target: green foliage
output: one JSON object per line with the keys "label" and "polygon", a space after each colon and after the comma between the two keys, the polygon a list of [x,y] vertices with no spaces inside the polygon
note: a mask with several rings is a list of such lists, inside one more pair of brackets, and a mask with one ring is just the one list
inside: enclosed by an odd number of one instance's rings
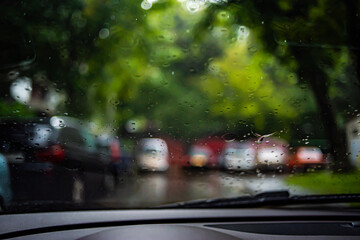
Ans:
{"label": "green foliage", "polygon": [[35,115],[33,111],[29,107],[24,105],[17,102],[0,101],[0,116],[3,117],[31,117]]}
{"label": "green foliage", "polygon": [[[324,126],[318,120],[324,111],[318,111],[330,104],[336,114],[328,114],[329,119],[335,118],[340,128],[359,106],[356,69],[349,46],[357,42],[344,33],[344,22],[350,7],[345,3],[336,3],[332,0],[316,1],[231,1],[220,4],[206,4],[196,11],[187,9],[186,2],[172,1],[154,2],[149,10],[142,9],[141,2],[128,0],[96,0],[61,2],[51,0],[43,1],[36,0],[31,2],[9,1],[1,10],[7,29],[16,29],[29,37],[36,52],[36,62],[27,68],[21,69],[23,74],[32,78],[40,72],[61,91],[67,94],[66,104],[57,113],[65,112],[91,120],[110,129],[120,129],[128,119],[144,119],[155,124],[159,130],[177,137],[194,138],[200,135],[231,131],[248,134],[251,128],[264,132],[283,131],[282,137],[289,139],[305,133],[302,126],[311,125],[314,135],[324,135]],[[8,82],[2,81],[3,90],[8,88]],[[325,102],[318,101],[323,94]],[[345,35],[345,38],[328,37]],[[21,55],[23,49],[19,48],[17,52]]]}
{"label": "green foliage", "polygon": [[290,176],[286,179],[290,186],[293,185],[299,186],[304,188],[307,190],[321,194],[333,194],[356,193],[360,193],[360,175],[358,171],[351,173],[346,173],[342,174],[341,172],[337,173],[322,172],[312,173],[307,173],[302,175]]}

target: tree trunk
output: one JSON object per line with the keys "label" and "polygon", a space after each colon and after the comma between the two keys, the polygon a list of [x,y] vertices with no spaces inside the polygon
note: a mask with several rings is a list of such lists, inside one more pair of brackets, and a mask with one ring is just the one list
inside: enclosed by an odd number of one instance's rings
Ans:
{"label": "tree trunk", "polygon": [[325,130],[330,143],[330,153],[332,156],[332,161],[330,167],[335,172],[345,172],[351,170],[350,162],[347,155],[346,146],[346,139],[344,130],[339,129],[336,123],[335,116],[329,99],[327,86],[323,83],[327,80],[325,79],[320,79],[324,77],[322,73],[317,74],[313,74],[315,79],[309,81],[311,87],[316,100],[322,121]]}
{"label": "tree trunk", "polygon": [[[318,66],[316,59],[321,59],[320,57],[321,51],[314,52],[314,51],[309,52],[302,50],[301,52],[297,50],[295,56],[297,57],[299,65],[298,72],[298,76],[302,76],[311,88],[317,103],[317,107],[324,127],[325,132],[330,144],[330,153],[332,158],[331,161],[330,166],[333,172],[346,172],[352,169],[348,156],[347,156],[345,131],[339,128],[337,124],[335,115],[328,93],[328,76]],[[317,58],[313,55],[313,54],[317,55]]]}
{"label": "tree trunk", "polygon": [[351,56],[356,70],[355,72],[359,85],[360,83],[360,65],[359,61],[360,57],[360,27],[359,22],[360,18],[358,14],[359,4],[358,2],[352,1],[345,1],[346,9],[346,35],[345,44],[349,47]]}

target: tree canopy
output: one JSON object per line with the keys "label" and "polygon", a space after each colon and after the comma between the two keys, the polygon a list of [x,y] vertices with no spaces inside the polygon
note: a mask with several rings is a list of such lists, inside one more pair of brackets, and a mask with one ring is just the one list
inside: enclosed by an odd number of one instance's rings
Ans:
{"label": "tree canopy", "polygon": [[[169,1],[144,0],[140,2],[128,0],[78,0],[67,2],[34,0],[29,2],[7,0],[0,12],[3,32],[11,33],[1,41],[8,47],[5,53],[13,57],[1,57],[1,98],[4,116],[14,115],[39,114],[32,108],[28,109],[20,104],[10,104],[9,89],[14,80],[9,74],[16,71],[32,80],[33,88],[40,86],[49,95],[58,93],[57,104],[52,114],[70,114],[96,123],[103,130],[118,133],[129,120],[133,120],[134,124],[145,123],[154,130],[179,138],[191,139],[210,134],[233,132],[246,137],[252,128],[265,133],[275,131],[288,140],[301,140],[305,143],[312,138],[328,138],[332,144],[331,150],[336,160],[336,168],[347,168],[344,124],[359,112],[359,69],[358,64],[359,36],[358,1],[340,2],[332,0],[302,1],[199,0]],[[15,64],[28,59],[28,64]],[[39,112],[49,112],[44,108]]]}

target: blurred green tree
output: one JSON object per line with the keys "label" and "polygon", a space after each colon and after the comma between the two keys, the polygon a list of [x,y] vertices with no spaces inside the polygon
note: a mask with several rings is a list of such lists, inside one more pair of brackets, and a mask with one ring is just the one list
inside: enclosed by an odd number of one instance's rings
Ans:
{"label": "blurred green tree", "polygon": [[[333,170],[349,169],[343,127],[345,122],[354,115],[360,106],[358,55],[359,44],[358,1],[338,3],[333,0],[309,1],[238,0],[222,1],[159,1],[147,6],[132,0],[77,0],[69,2],[60,2],[52,0],[26,2],[5,0],[0,12],[2,31],[10,33],[8,37],[0,39],[0,44],[12,42],[11,51],[15,59],[1,58],[0,93],[3,101],[8,101],[11,81],[7,74],[12,69],[8,65],[20,59],[32,59],[32,48],[37,59],[30,65],[16,67],[20,72],[36,81],[39,74],[57,90],[66,92],[67,100],[57,114],[67,112],[72,115],[88,119],[116,132],[130,119],[146,119],[162,131],[174,136],[193,139],[201,135],[236,131],[248,138],[251,127],[264,133],[276,131],[289,140],[300,136],[305,139],[312,134],[318,138],[324,131],[331,143],[331,152],[334,157]],[[11,105],[3,115],[11,111]]]}
{"label": "blurred green tree", "polygon": [[[308,85],[312,91],[318,107],[324,129],[331,144],[331,153],[334,158],[332,166],[335,171],[351,169],[347,156],[346,150],[344,129],[337,123],[335,112],[341,112],[341,109],[336,109],[332,100],[329,95],[332,80],[328,73],[328,69],[333,69],[338,64],[339,56],[343,55],[348,49],[352,49],[353,61],[348,58],[343,64],[353,65],[357,63],[358,48],[359,26],[357,19],[357,12],[359,8],[359,2],[351,3],[328,0],[320,1],[253,1],[233,0],[220,5],[214,5],[208,8],[208,17],[205,26],[211,26],[218,13],[225,10],[233,12],[236,24],[245,25],[257,31],[259,38],[266,50],[278,59],[283,64],[287,65],[296,72],[299,83]],[[353,104],[358,105],[358,93],[350,98],[357,100]],[[346,77],[352,79],[353,72]]]}

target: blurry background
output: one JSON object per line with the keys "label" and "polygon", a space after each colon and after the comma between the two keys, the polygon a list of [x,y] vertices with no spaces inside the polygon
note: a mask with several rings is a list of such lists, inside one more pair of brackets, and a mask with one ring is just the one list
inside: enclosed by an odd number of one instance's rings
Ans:
{"label": "blurry background", "polygon": [[[340,2],[333,0],[312,1],[182,0],[165,1],[159,0],[78,0],[63,2],[49,0],[25,2],[8,0],[2,3],[0,11],[1,20],[0,93],[0,116],[5,117],[41,117],[57,115],[71,116],[84,120],[89,126],[93,134],[115,136],[122,140],[122,147],[132,154],[140,139],[158,137],[165,139],[170,149],[170,162],[175,165],[190,164],[188,158],[192,148],[201,139],[220,139],[227,134],[233,136],[226,141],[242,141],[254,138],[252,131],[262,134],[276,133],[273,138],[283,141],[283,147],[292,154],[297,146],[314,146],[326,155],[327,168],[336,172],[347,171],[359,165],[359,138],[358,119],[360,115],[359,62],[360,33],[359,28],[358,1]],[[215,156],[219,159],[224,146],[222,144]]]}

